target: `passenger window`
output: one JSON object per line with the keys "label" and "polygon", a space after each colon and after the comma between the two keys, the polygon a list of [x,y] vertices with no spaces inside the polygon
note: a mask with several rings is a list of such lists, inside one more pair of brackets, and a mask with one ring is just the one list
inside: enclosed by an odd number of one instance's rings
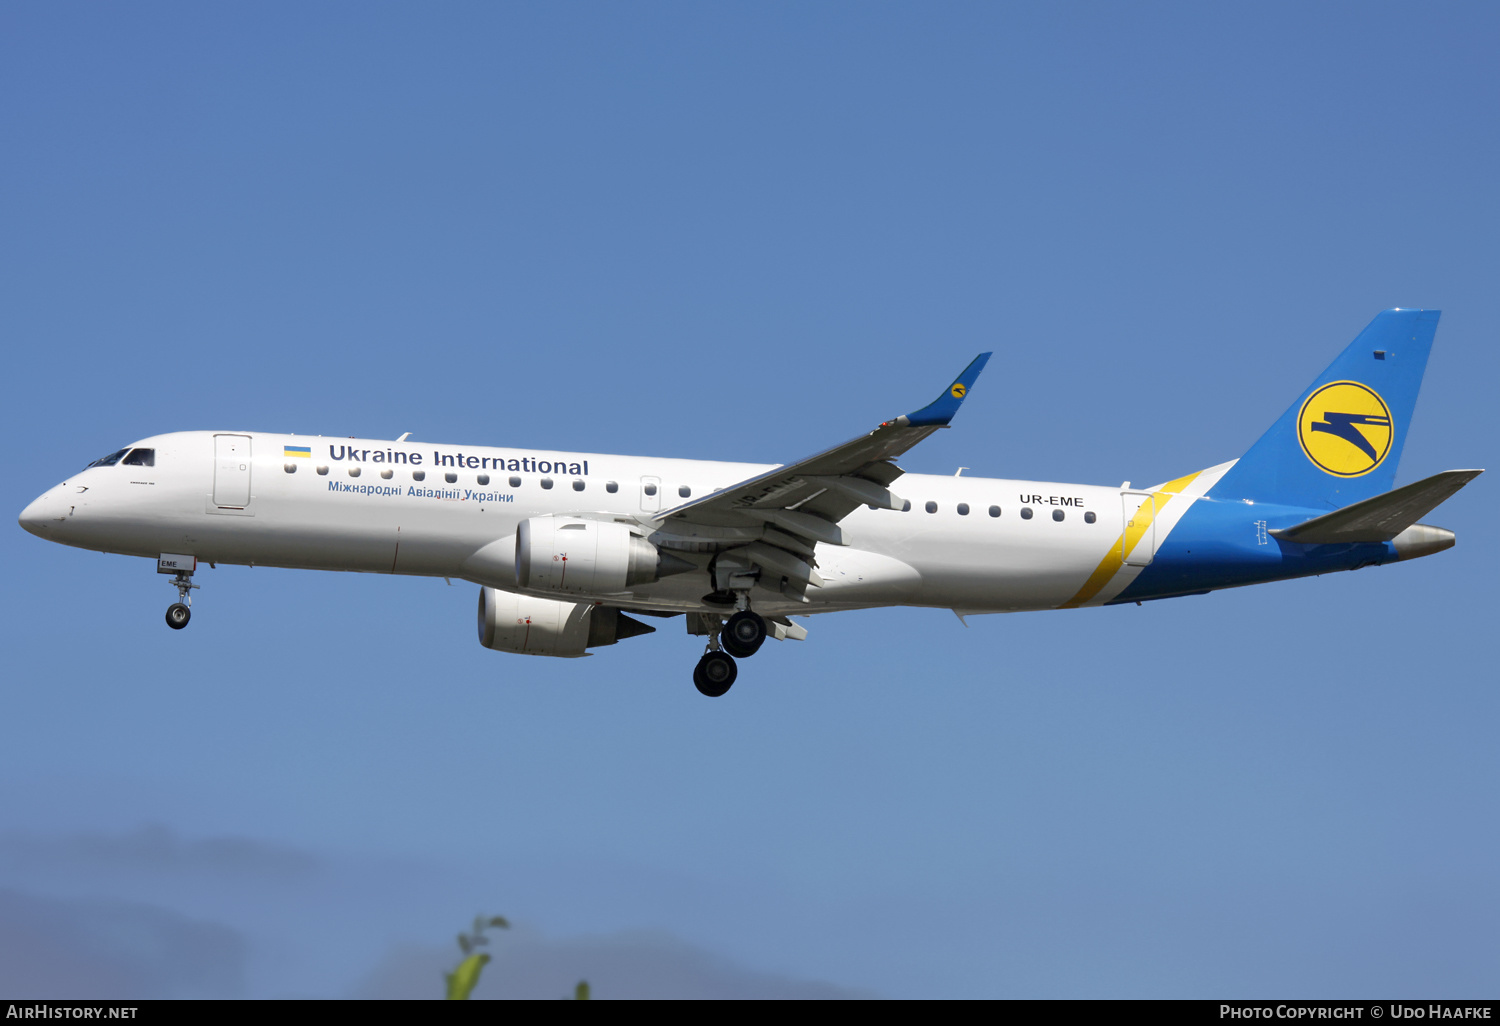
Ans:
{"label": "passenger window", "polygon": [[522,480],[519,476],[511,476],[509,479],[509,486],[513,488],[518,488],[521,486]]}
{"label": "passenger window", "polygon": [[387,468],[380,471],[380,476],[382,479],[389,480],[393,478],[393,469]]}
{"label": "passenger window", "polygon": [[585,482],[581,480],[574,480],[572,483],[573,490],[581,492],[585,489]]}
{"label": "passenger window", "polygon": [[993,518],[997,518],[1001,516],[1001,508],[997,505],[991,505],[988,510],[988,514]]}
{"label": "passenger window", "polygon": [[1033,510],[1029,507],[1023,507],[1020,512],[1021,518],[1027,520],[1031,519],[1033,516]]}
{"label": "passenger window", "polygon": [[912,509],[912,505],[910,500],[904,500],[901,512],[908,512]]}
{"label": "passenger window", "polygon": [[294,462],[289,462],[283,465],[286,473],[293,474],[297,471],[297,466]]}
{"label": "passenger window", "polygon": [[457,474],[454,472],[445,472],[444,477],[446,482],[451,484],[457,482]]}
{"label": "passenger window", "polygon": [[965,516],[969,514],[970,508],[967,503],[959,503],[956,508],[958,514]]}
{"label": "passenger window", "polygon": [[138,448],[131,451],[129,455],[122,461],[122,465],[154,467],[155,450],[148,448]]}
{"label": "passenger window", "polygon": [[644,485],[644,493],[648,496],[655,496],[657,493],[657,486],[653,483],[648,483]]}
{"label": "passenger window", "polygon": [[691,488],[684,485],[678,489],[680,497],[687,498],[691,496]]}
{"label": "passenger window", "polygon": [[547,477],[545,477],[540,480],[541,487],[544,489],[551,489],[554,483],[552,479]]}
{"label": "passenger window", "polygon": [[1065,518],[1065,511],[1061,509],[1058,509],[1053,511],[1052,517],[1055,522],[1062,522]]}
{"label": "passenger window", "polygon": [[930,514],[935,514],[938,509],[938,504],[934,501],[928,501],[925,505],[926,512]]}
{"label": "passenger window", "polygon": [[348,467],[348,476],[355,478],[359,477],[362,471],[361,467],[356,465]]}
{"label": "passenger window", "polygon": [[123,456],[130,450],[126,449],[122,449],[118,451],[89,463],[85,469],[97,467],[112,466],[118,463]]}
{"label": "passenger window", "polygon": [[413,480],[420,482],[425,480],[425,471],[421,470],[414,470],[412,473]]}
{"label": "passenger window", "polygon": [[329,472],[329,467],[325,465],[321,465],[316,468],[316,473],[320,476],[327,476]]}
{"label": "passenger window", "polygon": [[1096,522],[1097,518],[1096,514],[1092,510],[1084,513],[1084,519],[1087,524],[1092,524]]}
{"label": "passenger window", "polygon": [[617,482],[613,481],[608,481],[605,486],[606,492],[612,494],[617,493],[619,486]]}

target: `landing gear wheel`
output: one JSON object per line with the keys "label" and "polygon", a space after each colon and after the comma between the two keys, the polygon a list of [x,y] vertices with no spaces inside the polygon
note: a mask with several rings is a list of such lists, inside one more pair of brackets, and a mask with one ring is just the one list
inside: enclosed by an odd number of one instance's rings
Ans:
{"label": "landing gear wheel", "polygon": [[191,615],[189,607],[182,603],[174,603],[167,609],[165,619],[169,627],[179,630],[185,627],[188,623]]}
{"label": "landing gear wheel", "polygon": [[730,617],[721,634],[721,643],[725,650],[735,657],[746,658],[756,653],[767,637],[767,626],[765,620],[757,614],[747,609],[739,611]]}
{"label": "landing gear wheel", "polygon": [[720,697],[728,691],[737,677],[737,667],[732,658],[723,652],[712,651],[705,654],[694,669],[693,676],[694,683],[700,693],[708,697]]}

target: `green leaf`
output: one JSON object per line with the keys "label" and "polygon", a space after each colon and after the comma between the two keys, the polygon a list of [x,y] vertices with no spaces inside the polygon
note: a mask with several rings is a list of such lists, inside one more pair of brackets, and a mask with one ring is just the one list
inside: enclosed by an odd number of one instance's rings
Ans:
{"label": "green leaf", "polygon": [[446,975],[448,1000],[468,1000],[472,991],[477,983],[482,969],[490,960],[490,956],[485,953],[471,955],[462,961],[453,973]]}
{"label": "green leaf", "polygon": [[591,996],[591,991],[590,986],[586,980],[582,980],[575,986],[574,997],[575,1000],[590,1000]]}
{"label": "green leaf", "polygon": [[509,923],[503,916],[495,916],[490,919],[488,925],[492,927],[501,928],[509,928]]}
{"label": "green leaf", "polygon": [[466,955],[470,954],[472,950],[472,944],[469,938],[466,934],[461,933],[457,937],[457,942],[462,952]]}

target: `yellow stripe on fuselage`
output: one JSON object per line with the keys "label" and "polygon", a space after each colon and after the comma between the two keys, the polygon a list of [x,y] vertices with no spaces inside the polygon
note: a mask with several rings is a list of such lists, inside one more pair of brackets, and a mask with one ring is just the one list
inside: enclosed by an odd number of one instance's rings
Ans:
{"label": "yellow stripe on fuselage", "polygon": [[1172,498],[1190,485],[1203,471],[1198,471],[1170,482],[1154,493],[1150,512],[1137,511],[1127,527],[1111,546],[1095,570],[1077,593],[1057,608],[1074,608],[1083,605],[1098,594],[1124,565],[1125,556],[1138,545],[1156,515]]}

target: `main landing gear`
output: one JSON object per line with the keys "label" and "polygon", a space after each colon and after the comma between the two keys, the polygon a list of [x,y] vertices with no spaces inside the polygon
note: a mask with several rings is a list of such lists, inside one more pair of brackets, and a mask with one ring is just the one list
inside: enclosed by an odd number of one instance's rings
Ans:
{"label": "main landing gear", "polygon": [[735,612],[717,633],[710,636],[707,650],[693,671],[694,683],[700,693],[708,697],[720,697],[729,691],[737,676],[735,657],[747,658],[759,650],[767,635],[768,630],[765,620],[747,607]]}
{"label": "main landing gear", "polygon": [[728,691],[737,677],[737,667],[735,661],[723,651],[709,650],[700,660],[693,672],[694,684],[700,693],[708,697],[720,697]]}
{"label": "main landing gear", "polygon": [[732,655],[741,658],[746,658],[756,653],[764,642],[767,635],[767,628],[765,620],[747,608],[734,613],[728,620],[721,634],[721,642],[724,649]]}
{"label": "main landing gear", "polygon": [[168,626],[176,631],[186,627],[191,617],[190,605],[191,601],[190,591],[201,587],[191,581],[192,573],[178,572],[171,583],[178,589],[179,601],[170,605],[166,612],[165,619]]}

